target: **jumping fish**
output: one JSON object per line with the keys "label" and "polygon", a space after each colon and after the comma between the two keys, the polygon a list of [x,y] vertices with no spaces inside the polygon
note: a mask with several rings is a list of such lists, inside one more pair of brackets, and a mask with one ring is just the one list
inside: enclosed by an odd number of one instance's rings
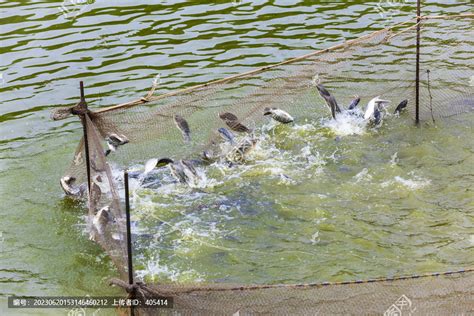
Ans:
{"label": "jumping fish", "polygon": [[356,108],[360,101],[361,100],[359,96],[355,95],[353,100],[351,102],[348,107],[348,110],[352,110]]}
{"label": "jumping fish", "polygon": [[391,101],[380,99],[380,96],[378,96],[369,101],[365,111],[364,118],[366,120],[368,120],[374,117],[375,109],[377,108],[380,112],[383,108],[383,106]]}
{"label": "jumping fish", "polygon": [[247,155],[255,146],[257,142],[257,140],[253,138],[245,138],[241,143],[233,148],[226,156],[227,160],[235,162],[241,162],[245,160],[245,155]]}
{"label": "jumping fish", "polygon": [[223,113],[219,113],[218,115],[226,124],[230,129],[234,131],[243,133],[247,133],[251,132],[251,130],[240,122],[236,115],[233,114],[229,112],[225,112]]}
{"label": "jumping fish", "polygon": [[172,175],[178,182],[189,185],[189,186],[193,186],[199,181],[200,177],[197,171],[194,167],[191,161],[183,160],[176,161],[176,162],[169,158],[163,158],[158,160],[155,167],[158,168],[168,165]]}
{"label": "jumping fish", "polygon": [[271,107],[266,107],[263,114],[264,116],[269,115],[275,120],[281,123],[286,124],[290,123],[294,121],[294,118],[288,113],[280,109],[274,107],[270,108]]}
{"label": "jumping fish", "polygon": [[218,157],[216,156],[215,156],[213,151],[209,149],[208,150],[204,150],[200,155],[200,159],[201,158],[203,162],[205,162],[209,163],[213,161]]}
{"label": "jumping fish", "polygon": [[394,112],[394,114],[401,113],[402,110],[407,107],[408,100],[403,100],[396,108]]}
{"label": "jumping fish", "polygon": [[92,221],[93,224],[96,228],[99,234],[103,234],[105,228],[108,223],[113,221],[113,218],[111,213],[110,212],[110,206],[106,206],[102,208],[95,214],[95,215]]}
{"label": "jumping fish", "polygon": [[144,175],[146,175],[152,171],[157,165],[159,160],[156,158],[151,158],[153,159],[149,159],[145,164],[144,171]]}
{"label": "jumping fish", "polygon": [[373,122],[374,126],[377,127],[381,125],[382,121],[382,112],[377,108],[376,107],[374,111]]}
{"label": "jumping fish", "polygon": [[236,144],[235,143],[235,137],[233,133],[227,129],[225,128],[219,128],[218,131],[221,137],[232,145]]}
{"label": "jumping fish", "polygon": [[337,103],[335,99],[325,88],[325,87],[320,84],[317,84],[316,86],[320,95],[325,101],[329,108],[331,112],[332,117],[335,119],[336,117],[336,113],[341,113],[341,110]]}
{"label": "jumping fish", "polygon": [[188,122],[181,116],[179,115],[175,115],[174,117],[174,121],[178,129],[182,132],[183,138],[185,142],[190,142],[191,139],[190,134],[190,130]]}
{"label": "jumping fish", "polygon": [[105,156],[109,155],[111,152],[115,152],[118,147],[122,145],[126,144],[130,141],[123,135],[119,135],[114,133],[111,133],[105,138],[109,149],[105,151]]}
{"label": "jumping fish", "polygon": [[81,197],[86,191],[87,187],[86,183],[84,183],[78,186],[75,186],[74,183],[76,180],[76,178],[72,176],[65,176],[60,179],[60,184],[63,190],[68,196]]}

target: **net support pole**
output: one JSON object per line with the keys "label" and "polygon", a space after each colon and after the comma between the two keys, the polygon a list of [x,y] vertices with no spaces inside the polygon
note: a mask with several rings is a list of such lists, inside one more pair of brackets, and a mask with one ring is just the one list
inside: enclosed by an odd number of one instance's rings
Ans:
{"label": "net support pole", "polygon": [[80,115],[83,127],[83,131],[84,143],[85,151],[86,165],[87,179],[88,191],[90,195],[91,178],[89,154],[88,132],[87,131],[87,104],[85,100],[84,87],[83,81],[80,81],[80,104],[84,107],[84,111],[82,115]]}
{"label": "net support pole", "polygon": [[[126,222],[127,243],[128,275],[128,280],[130,285],[134,285],[133,272],[133,266],[131,234],[130,213],[129,185],[128,170],[124,170],[124,178],[125,200]],[[133,304],[130,308],[130,312],[131,316],[135,315]],[[133,300],[135,293],[131,292],[131,297]]]}
{"label": "net support pole", "polygon": [[417,0],[417,21],[416,48],[416,80],[415,103],[415,118],[416,124],[419,124],[419,117],[420,95],[420,36],[421,8],[421,0]]}

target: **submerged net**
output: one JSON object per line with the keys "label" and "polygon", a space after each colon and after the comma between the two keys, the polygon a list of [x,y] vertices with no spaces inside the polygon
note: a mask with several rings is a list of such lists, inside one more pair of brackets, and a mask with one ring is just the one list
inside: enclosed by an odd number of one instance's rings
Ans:
{"label": "submerged net", "polygon": [[[415,103],[416,19],[283,63],[212,83],[156,97],[152,96],[126,104],[91,112],[84,116],[88,133],[91,187],[89,195],[89,225],[92,239],[98,242],[111,257],[124,279],[128,273],[123,202],[118,194],[123,186],[123,179],[112,174],[111,167],[121,170],[156,157],[169,157],[176,161],[180,159],[199,159],[204,152],[221,158],[226,156],[217,129],[226,126],[217,114],[229,111],[236,115],[241,123],[256,130],[266,121],[262,110],[267,107],[275,107],[288,112],[299,122],[313,121],[330,115],[315,86],[315,81],[321,82],[336,98],[340,105],[347,106],[355,95],[360,95],[362,105],[378,95],[393,102],[390,113],[401,100],[408,99],[408,114],[415,117]],[[304,314],[317,311],[324,313],[384,313],[402,294],[413,299],[413,307],[419,311],[472,312],[473,274],[467,272],[459,274],[362,284],[243,287],[235,287],[228,285],[154,285],[144,292],[147,297],[160,295],[173,296],[175,301],[174,311],[212,313],[272,313]],[[460,17],[428,19],[421,20],[420,91],[420,120],[427,122],[454,117],[458,119],[474,110],[474,96],[471,85],[474,64],[471,51],[474,46],[473,17],[468,15]],[[81,141],[66,176],[74,177],[76,185],[87,181],[84,141]],[[105,156],[105,139],[113,134],[125,136],[128,142],[111,155]],[[178,114],[189,122],[191,141],[186,143],[173,118]]]}
{"label": "submerged net", "polygon": [[[192,287],[162,285],[149,288],[144,287],[140,290],[148,297],[173,297],[173,309],[164,308],[159,310],[159,314],[202,315],[253,315],[257,314],[300,315],[408,315],[430,315],[435,311],[447,315],[456,315],[474,312],[473,300],[474,296],[474,271],[465,271],[436,275],[429,275],[403,278],[395,280],[375,280],[338,283],[266,286],[244,287],[225,285],[215,285]],[[139,314],[148,315],[154,315],[158,314],[156,309],[142,308]]]}

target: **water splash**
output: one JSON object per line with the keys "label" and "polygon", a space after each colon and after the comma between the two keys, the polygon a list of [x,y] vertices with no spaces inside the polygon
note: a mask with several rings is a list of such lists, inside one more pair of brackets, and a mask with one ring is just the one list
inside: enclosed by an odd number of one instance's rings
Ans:
{"label": "water splash", "polygon": [[330,129],[334,134],[342,136],[355,135],[362,135],[366,133],[367,129],[367,121],[363,119],[362,112],[358,109],[351,111],[346,111],[337,115],[335,119],[324,119],[321,121],[321,125]]}
{"label": "water splash", "polygon": [[354,180],[355,179],[357,183],[365,181],[369,181],[372,180],[372,175],[369,174],[369,172],[368,168],[364,168],[364,169],[354,176]]}
{"label": "water splash", "polygon": [[412,179],[406,179],[399,176],[395,176],[394,180],[398,183],[410,189],[415,190],[423,188],[429,185],[430,185],[431,181],[420,177],[416,177]]}
{"label": "water splash", "polygon": [[151,282],[155,282],[160,281],[164,279],[168,279],[174,282],[183,282],[187,280],[191,280],[194,282],[202,282],[204,279],[204,275],[199,273],[192,269],[187,270],[183,270],[178,267],[166,265],[160,258],[159,255],[157,255],[145,261],[143,269],[137,269],[136,274],[137,278],[143,280],[150,280]]}

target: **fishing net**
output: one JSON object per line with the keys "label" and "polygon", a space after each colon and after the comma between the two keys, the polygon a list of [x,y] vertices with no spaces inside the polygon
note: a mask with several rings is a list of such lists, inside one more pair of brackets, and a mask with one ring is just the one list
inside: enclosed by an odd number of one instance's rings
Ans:
{"label": "fishing net", "polygon": [[435,311],[445,315],[454,315],[472,313],[474,308],[473,303],[474,273],[465,271],[440,275],[430,275],[404,278],[395,280],[375,280],[329,284],[284,285],[247,287],[227,285],[201,285],[197,287],[191,287],[162,285],[151,287],[143,287],[139,290],[148,297],[173,297],[173,308],[164,308],[160,309],[144,308],[139,310],[142,315],[170,314],[189,315],[258,315],[262,314],[281,315],[405,315],[430,315]]}
{"label": "fishing net", "polygon": [[[264,123],[263,109],[267,107],[279,108],[291,114],[295,121],[309,121],[331,115],[315,87],[318,82],[333,94],[341,106],[346,107],[357,94],[364,104],[378,95],[393,102],[390,112],[403,100],[408,99],[407,113],[415,119],[416,73],[416,32],[419,25],[421,32],[419,119],[423,122],[455,117],[460,119],[474,110],[474,95],[472,91],[472,46],[474,48],[473,15],[424,18],[420,21],[411,20],[332,47],[271,66],[213,82],[159,96],[149,95],[132,102],[88,112],[83,115],[87,130],[90,163],[89,222],[91,238],[100,244],[111,257],[123,278],[127,275],[127,255],[123,201],[119,195],[123,187],[123,177],[112,174],[111,166],[120,171],[155,157],[170,157],[176,161],[180,159],[200,159],[204,156],[222,157],[222,140],[217,130],[225,125],[218,113],[230,112],[238,117],[239,122],[254,130]],[[473,312],[473,271],[455,274],[364,283],[352,283],[336,285],[264,286],[255,287],[222,285],[170,285],[160,284],[145,286],[139,291],[146,297],[173,296],[175,303],[173,311],[210,314],[223,313],[305,314],[310,313],[382,313],[391,307],[403,294],[412,299],[410,306],[423,313],[435,310],[450,313]],[[73,178],[76,186],[87,181],[85,141],[81,139],[72,163],[65,176]],[[105,140],[113,134],[128,141],[106,157]],[[181,116],[189,123],[191,142],[183,139],[183,131],[176,127],[175,115]],[[59,109],[52,117],[58,119],[67,117],[69,109]],[[142,313],[157,312],[144,309]]]}

